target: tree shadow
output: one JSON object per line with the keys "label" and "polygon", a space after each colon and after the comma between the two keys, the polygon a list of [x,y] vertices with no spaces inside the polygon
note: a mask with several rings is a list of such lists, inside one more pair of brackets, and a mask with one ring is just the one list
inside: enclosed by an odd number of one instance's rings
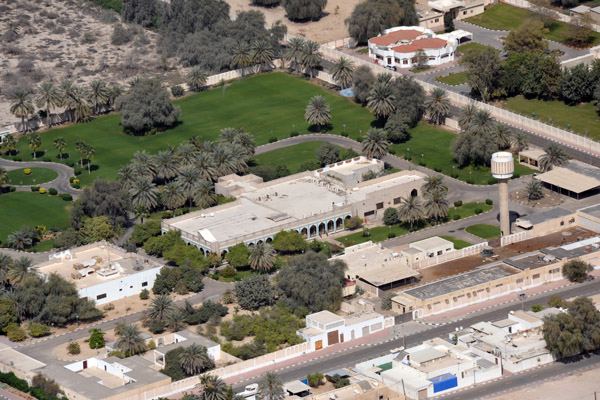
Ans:
{"label": "tree shadow", "polygon": [[31,152],[32,157],[37,158],[43,157],[45,154],[45,152],[43,151],[36,151],[35,153]]}
{"label": "tree shadow", "polygon": [[332,130],[333,130],[333,125],[329,122],[325,124],[320,126],[320,130],[318,125],[313,125],[309,126],[308,131],[312,133],[326,133]]}
{"label": "tree shadow", "polygon": [[370,124],[371,128],[382,129],[385,127],[386,120],[382,119],[383,118],[380,118],[373,120]]}

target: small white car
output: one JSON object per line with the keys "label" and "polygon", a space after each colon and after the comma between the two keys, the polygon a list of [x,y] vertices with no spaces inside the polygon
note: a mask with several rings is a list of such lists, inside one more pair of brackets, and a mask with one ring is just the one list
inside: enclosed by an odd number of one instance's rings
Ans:
{"label": "small white car", "polygon": [[241,396],[248,399],[255,399],[258,389],[258,385],[256,382],[255,384],[251,384],[246,386],[244,391],[240,393],[237,393],[237,395]]}
{"label": "small white car", "polygon": [[403,350],[404,350],[404,346],[401,346],[390,350],[390,352],[391,354],[398,353]]}

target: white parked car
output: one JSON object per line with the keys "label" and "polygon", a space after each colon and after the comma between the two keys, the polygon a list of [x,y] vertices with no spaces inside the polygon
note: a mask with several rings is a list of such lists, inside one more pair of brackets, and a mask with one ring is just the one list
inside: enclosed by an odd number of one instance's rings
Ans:
{"label": "white parked car", "polygon": [[240,393],[236,394],[250,400],[255,400],[258,389],[258,385],[256,382],[255,384],[251,384],[246,386],[244,391]]}

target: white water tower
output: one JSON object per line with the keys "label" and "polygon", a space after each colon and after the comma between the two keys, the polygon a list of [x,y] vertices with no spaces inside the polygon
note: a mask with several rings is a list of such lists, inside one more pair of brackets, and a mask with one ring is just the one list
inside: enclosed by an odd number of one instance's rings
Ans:
{"label": "white water tower", "polygon": [[510,224],[508,202],[509,204],[508,189],[508,181],[512,176],[514,172],[514,162],[512,153],[508,152],[497,152],[492,155],[491,164],[491,172],[493,177],[499,180],[499,199],[501,235],[505,236],[510,234]]}

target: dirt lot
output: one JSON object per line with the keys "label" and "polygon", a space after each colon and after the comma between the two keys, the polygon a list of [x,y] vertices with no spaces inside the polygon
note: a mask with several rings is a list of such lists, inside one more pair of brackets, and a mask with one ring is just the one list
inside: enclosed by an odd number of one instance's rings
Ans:
{"label": "dirt lot", "polygon": [[125,45],[115,46],[110,43],[114,25],[118,23],[118,15],[107,10],[98,10],[90,8],[84,3],[68,0],[1,0],[0,5],[0,63],[2,72],[0,76],[0,126],[10,125],[18,120],[9,113],[9,104],[6,95],[16,88],[31,88],[46,80],[57,82],[67,79],[82,86],[96,79],[102,79],[108,84],[124,84],[136,75],[148,76],[159,72],[160,58],[156,52],[156,34],[132,27],[133,40]]}
{"label": "dirt lot", "polygon": [[545,188],[542,189],[544,196],[542,199],[531,201],[527,200],[527,193],[526,189],[522,189],[514,191],[510,193],[510,200],[517,203],[525,205],[531,207],[541,207],[539,208],[548,207],[554,207],[560,205],[564,200],[564,196],[559,195],[558,193]]}
{"label": "dirt lot", "polygon": [[349,17],[354,9],[355,5],[360,3],[364,0],[329,0],[324,11],[325,15],[318,21],[301,23],[292,22],[285,17],[285,10],[280,6],[272,8],[259,7],[250,5],[250,0],[225,0],[231,7],[231,13],[234,14],[239,11],[252,10],[258,10],[263,12],[269,26],[280,19],[288,28],[288,34],[303,36],[308,39],[322,43],[344,38],[349,36],[344,20]]}

